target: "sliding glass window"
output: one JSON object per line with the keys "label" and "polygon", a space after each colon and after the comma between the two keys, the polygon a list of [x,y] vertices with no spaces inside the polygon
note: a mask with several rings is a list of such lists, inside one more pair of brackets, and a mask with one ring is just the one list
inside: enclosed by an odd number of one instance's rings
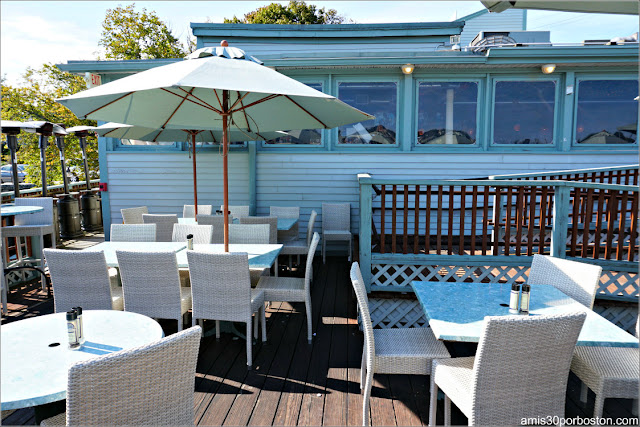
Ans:
{"label": "sliding glass window", "polygon": [[[283,130],[283,136],[275,139],[265,141],[265,144],[272,145],[314,145],[316,146],[321,145],[322,139],[322,129],[305,129],[301,130]],[[322,92],[322,83],[304,83],[308,86],[314,89]]]}

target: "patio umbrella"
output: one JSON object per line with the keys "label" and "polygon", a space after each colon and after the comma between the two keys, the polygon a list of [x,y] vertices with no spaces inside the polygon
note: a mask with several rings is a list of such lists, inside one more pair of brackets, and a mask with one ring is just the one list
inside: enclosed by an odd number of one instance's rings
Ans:
{"label": "patio umbrella", "polygon": [[[229,47],[224,40],[219,47],[202,48],[189,55],[187,60],[148,70],[57,100],[80,117],[130,124],[155,129],[222,130],[223,140],[223,188],[224,208],[228,211],[228,161],[229,129],[234,127],[241,130],[260,133],[264,132],[295,129],[331,128],[374,118],[329,95],[318,91],[262,65],[258,59],[246,56],[242,50]],[[228,220],[225,214],[224,249],[228,252]]]}
{"label": "patio umbrella", "polygon": [[504,1],[490,0],[481,2],[490,12],[501,12],[509,8],[526,9],[554,10],[572,12],[597,13],[605,13],[637,15],[639,11],[637,1],[579,1],[573,0],[569,1],[529,0]]}
{"label": "patio umbrella", "polygon": [[14,197],[16,198],[20,197],[20,193],[17,164],[17,136],[21,130],[26,130],[28,129],[35,130],[35,126],[33,124],[16,121],[6,120],[1,120],[0,124],[1,128],[1,132],[7,135],[7,146],[9,149],[12,168],[12,180],[14,191]]}

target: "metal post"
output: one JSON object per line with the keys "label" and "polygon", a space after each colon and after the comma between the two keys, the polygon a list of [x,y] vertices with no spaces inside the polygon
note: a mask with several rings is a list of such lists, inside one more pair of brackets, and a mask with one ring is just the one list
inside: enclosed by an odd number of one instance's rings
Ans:
{"label": "metal post", "polygon": [[47,196],[47,183],[46,162],[46,149],[48,145],[48,138],[51,134],[45,135],[47,134],[40,134],[39,140],[40,156],[41,169],[42,187],[42,196],[45,197]]}
{"label": "metal post", "polygon": [[16,154],[17,150],[17,134],[7,134],[7,145],[10,151],[10,155],[12,168],[12,176],[14,191],[14,198],[18,198],[20,195],[19,181],[18,177],[17,162]]}
{"label": "metal post", "polygon": [[89,173],[88,164],[86,153],[86,146],[87,144],[86,139],[88,132],[75,132],[79,139],[79,143],[81,150],[85,176],[86,189],[89,191],[91,190]]}
{"label": "metal post", "polygon": [[358,175],[360,195],[360,215],[359,238],[359,256],[360,266],[363,277],[364,283],[368,292],[371,290],[371,279],[372,275],[371,264],[372,256],[371,252],[372,212],[372,204],[373,190],[371,184],[362,182],[366,178],[371,178],[370,174],[362,173]]}
{"label": "metal post", "polygon": [[64,151],[65,147],[64,140],[64,136],[57,135],[55,136],[56,144],[57,148],[58,146],[61,167],[63,180],[64,192],[65,194],[69,194],[68,182],[66,174],[65,155]]}

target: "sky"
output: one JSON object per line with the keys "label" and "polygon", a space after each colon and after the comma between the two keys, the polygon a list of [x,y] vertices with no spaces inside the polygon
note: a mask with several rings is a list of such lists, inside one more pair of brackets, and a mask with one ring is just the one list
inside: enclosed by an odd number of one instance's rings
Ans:
{"label": "sky", "polygon": [[[20,84],[21,76],[27,67],[38,68],[44,63],[63,63],[69,60],[95,60],[101,51],[98,43],[102,29],[101,25],[107,9],[132,3],[128,1],[16,1],[0,0],[0,74],[7,79],[8,84]],[[311,4],[335,10],[340,14],[359,23],[435,22],[448,21],[484,9],[480,1],[319,1],[307,0]],[[609,39],[619,36],[626,36],[638,31],[638,16],[595,14],[530,10],[527,16],[527,30],[550,30],[552,43],[577,43],[587,39]],[[241,17],[246,13],[271,2],[271,0],[258,1],[135,1],[138,10],[144,7],[155,12],[172,30],[174,35],[184,42],[188,36],[190,22],[220,22],[235,15]],[[277,3],[288,4],[286,0]]]}

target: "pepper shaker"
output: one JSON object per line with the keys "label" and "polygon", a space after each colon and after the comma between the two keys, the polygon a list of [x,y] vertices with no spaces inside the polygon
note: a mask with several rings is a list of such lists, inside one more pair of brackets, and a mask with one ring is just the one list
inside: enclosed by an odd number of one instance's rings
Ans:
{"label": "pepper shaker", "polygon": [[66,313],[67,326],[68,342],[68,348],[72,350],[78,350],[80,347],[78,332],[78,327],[77,314],[75,310],[71,310]]}
{"label": "pepper shaker", "polygon": [[518,314],[519,311],[520,285],[516,283],[513,283],[510,295],[509,312],[511,314]]}
{"label": "pepper shaker", "polygon": [[81,345],[84,344],[85,340],[83,324],[82,308],[78,306],[79,307],[73,307],[72,309],[76,312],[77,316],[78,330],[79,342]]}
{"label": "pepper shaker", "polygon": [[193,250],[193,235],[191,234],[187,234],[187,249],[189,250]]}
{"label": "pepper shaker", "polygon": [[526,283],[522,285],[522,293],[520,303],[520,311],[524,313],[529,313],[530,297],[530,285]]}

